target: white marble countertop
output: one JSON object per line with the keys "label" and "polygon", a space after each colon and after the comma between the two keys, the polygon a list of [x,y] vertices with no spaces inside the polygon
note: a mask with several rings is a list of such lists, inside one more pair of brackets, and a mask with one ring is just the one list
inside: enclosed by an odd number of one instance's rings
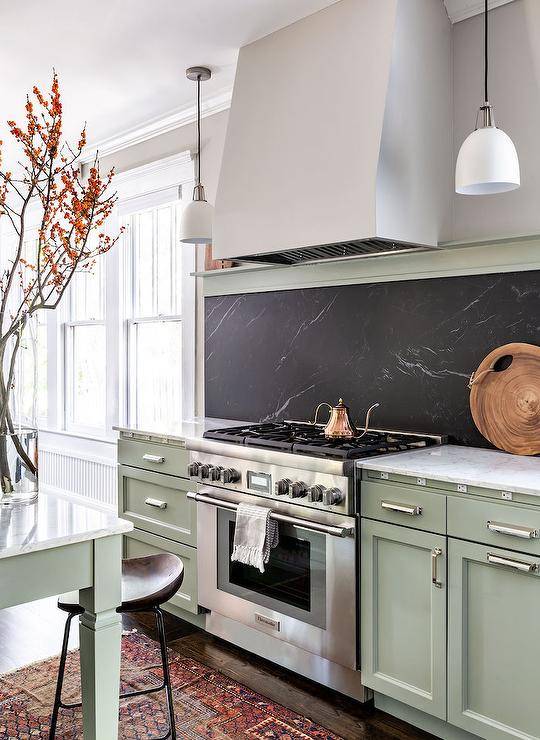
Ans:
{"label": "white marble countertop", "polygon": [[540,457],[529,457],[514,455],[499,451],[453,445],[444,445],[437,447],[432,447],[357,461],[357,465],[364,469],[425,478],[447,482],[452,482],[516,493],[540,495]]}
{"label": "white marble countertop", "polygon": [[133,530],[133,524],[120,518],[112,512],[85,505],[60,495],[47,493],[40,493],[36,502],[32,504],[13,506],[0,506],[0,558],[4,558],[79,542],[127,532]]}
{"label": "white marble countertop", "polygon": [[144,435],[159,437],[165,440],[185,442],[192,440],[201,440],[205,431],[226,427],[240,426],[246,422],[235,420],[231,420],[214,418],[197,417],[191,420],[179,420],[171,424],[167,424],[166,427],[159,427],[153,428],[149,427],[125,426],[114,426],[113,429],[122,433]]}

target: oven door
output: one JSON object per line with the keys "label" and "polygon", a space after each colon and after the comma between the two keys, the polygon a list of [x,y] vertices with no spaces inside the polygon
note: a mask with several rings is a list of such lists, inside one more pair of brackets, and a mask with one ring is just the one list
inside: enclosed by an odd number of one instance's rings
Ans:
{"label": "oven door", "polygon": [[354,536],[342,537],[335,535],[341,525],[354,530],[354,519],[280,502],[272,502],[273,511],[293,518],[300,523],[279,522],[279,544],[272,552],[263,574],[253,567],[231,562],[236,514],[229,506],[245,501],[266,505],[264,500],[213,487],[200,492],[206,501],[198,501],[198,556],[199,602],[203,607],[332,661],[356,669],[356,602],[355,545]]}

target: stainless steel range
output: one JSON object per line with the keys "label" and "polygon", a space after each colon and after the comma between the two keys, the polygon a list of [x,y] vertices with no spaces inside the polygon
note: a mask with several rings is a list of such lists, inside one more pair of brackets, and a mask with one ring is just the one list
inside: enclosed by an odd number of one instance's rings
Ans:
{"label": "stainless steel range", "polygon": [[[322,426],[298,422],[269,423],[209,430],[190,453],[189,476],[198,481],[197,491],[187,495],[197,501],[199,541],[206,544],[198,550],[199,604],[208,609],[207,630],[244,648],[360,700],[367,699],[358,669],[356,494],[359,483],[355,471],[355,459],[439,443],[442,438],[371,430],[359,440],[338,441],[325,439]],[[236,508],[243,500],[270,507],[279,525],[279,545],[275,548],[263,574],[253,567],[231,562]]]}

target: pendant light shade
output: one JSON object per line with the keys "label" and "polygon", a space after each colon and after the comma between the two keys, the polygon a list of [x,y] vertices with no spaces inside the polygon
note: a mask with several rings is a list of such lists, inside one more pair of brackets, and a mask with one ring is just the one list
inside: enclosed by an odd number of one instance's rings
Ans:
{"label": "pendant light shade", "polygon": [[186,78],[197,82],[197,146],[196,169],[196,182],[193,193],[193,200],[185,208],[182,214],[180,225],[180,242],[194,244],[212,244],[213,213],[214,209],[212,205],[206,201],[204,188],[201,182],[201,156],[200,133],[201,114],[200,97],[200,83],[211,78],[211,71],[203,67],[193,67],[186,70]]}
{"label": "pendant light shade", "polygon": [[[212,241],[212,231],[214,207],[204,199],[204,189],[200,186],[195,186],[194,193],[192,202],[187,205],[183,211],[180,226],[180,243],[203,244],[210,244]],[[198,192],[198,187],[202,190],[203,199],[197,199]]]}
{"label": "pendant light shade", "polygon": [[[463,142],[457,157],[455,176],[455,189],[457,193],[468,195],[482,195],[506,192],[520,187],[520,172],[519,161],[516,149],[510,137],[495,125],[492,107],[488,101],[488,0],[485,0],[484,21],[484,84],[485,102],[480,108],[475,129]],[[479,116],[482,124],[478,125]]]}
{"label": "pendant light shade", "polygon": [[479,195],[506,192],[518,188],[520,184],[520,170],[518,157],[515,146],[510,138],[505,132],[493,125],[475,129],[466,139],[461,146],[457,159],[455,177],[455,188],[457,193],[468,195]]}

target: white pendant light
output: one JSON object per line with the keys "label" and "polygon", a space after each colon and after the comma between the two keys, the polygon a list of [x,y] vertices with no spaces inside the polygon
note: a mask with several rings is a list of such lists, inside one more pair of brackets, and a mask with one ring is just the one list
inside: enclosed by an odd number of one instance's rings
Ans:
{"label": "white pendant light", "polygon": [[211,70],[204,67],[193,67],[186,70],[186,78],[197,82],[197,133],[196,182],[193,193],[193,201],[187,205],[182,214],[180,225],[180,243],[212,244],[213,206],[206,201],[204,189],[200,179],[201,165],[200,125],[201,121],[200,100],[200,83],[211,78]]}
{"label": "white pendant light", "polygon": [[518,188],[520,184],[520,170],[518,156],[513,142],[505,132],[495,126],[492,107],[488,101],[488,0],[485,0],[484,21],[484,104],[480,107],[481,125],[478,127],[478,116],[475,130],[464,141],[458,154],[455,175],[455,189],[457,193],[468,195],[481,195],[505,192]]}

